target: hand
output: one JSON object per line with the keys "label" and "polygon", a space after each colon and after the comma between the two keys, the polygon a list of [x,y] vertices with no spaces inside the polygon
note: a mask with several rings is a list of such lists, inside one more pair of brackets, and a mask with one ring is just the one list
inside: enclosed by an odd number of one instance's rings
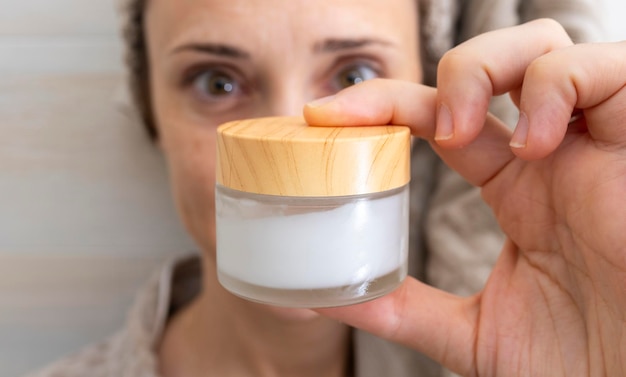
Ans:
{"label": "hand", "polygon": [[[423,352],[461,375],[474,376],[626,376],[626,88],[626,43],[573,46],[563,29],[552,21],[543,20],[482,35],[448,52],[440,64],[438,90],[404,82],[377,80],[360,84],[305,108],[306,121],[315,125],[357,125],[398,124],[410,126],[414,135],[428,139],[443,159],[469,181],[481,187],[484,199],[491,206],[507,238],[499,259],[483,291],[471,298],[459,298],[408,278],[400,288],[385,297],[359,305],[320,310],[324,314]],[[522,112],[513,136],[499,120],[486,113],[490,96],[509,92]]]}

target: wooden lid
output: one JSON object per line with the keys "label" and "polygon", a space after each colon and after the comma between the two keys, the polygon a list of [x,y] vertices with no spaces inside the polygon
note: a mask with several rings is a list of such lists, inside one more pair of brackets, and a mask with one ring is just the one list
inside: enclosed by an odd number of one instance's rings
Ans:
{"label": "wooden lid", "polygon": [[309,127],[301,117],[275,117],[235,121],[221,125],[217,131],[217,182],[223,186],[246,192],[271,195],[292,196],[337,196],[374,193],[401,187],[408,183],[410,178],[410,130],[405,126],[333,127]]}

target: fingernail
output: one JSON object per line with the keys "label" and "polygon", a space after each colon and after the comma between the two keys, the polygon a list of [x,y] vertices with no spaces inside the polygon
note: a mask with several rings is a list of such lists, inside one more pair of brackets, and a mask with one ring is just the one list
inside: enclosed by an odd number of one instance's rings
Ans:
{"label": "fingernail", "polygon": [[452,115],[450,111],[446,105],[441,104],[439,110],[437,118],[437,122],[435,134],[435,140],[450,140],[454,135],[454,129]]}
{"label": "fingernail", "polygon": [[316,108],[321,107],[331,102],[335,99],[336,95],[332,95],[324,97],[323,97],[310,102],[306,105],[309,107]]}
{"label": "fingernail", "polygon": [[526,147],[527,143],[529,124],[528,119],[525,113],[521,112],[518,122],[516,126],[511,140],[509,144],[511,148],[522,148]]}

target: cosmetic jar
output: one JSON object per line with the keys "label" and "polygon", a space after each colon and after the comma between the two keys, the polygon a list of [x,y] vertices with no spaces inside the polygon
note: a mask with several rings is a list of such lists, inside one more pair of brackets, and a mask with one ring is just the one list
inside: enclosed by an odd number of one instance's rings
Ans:
{"label": "cosmetic jar", "polygon": [[217,269],[219,282],[229,291],[248,300],[279,306],[316,308],[354,304],[381,296],[393,290],[407,275],[410,165],[410,131],[404,126],[322,127],[309,126],[300,117],[273,117],[230,122],[218,127],[217,134],[216,202]]}

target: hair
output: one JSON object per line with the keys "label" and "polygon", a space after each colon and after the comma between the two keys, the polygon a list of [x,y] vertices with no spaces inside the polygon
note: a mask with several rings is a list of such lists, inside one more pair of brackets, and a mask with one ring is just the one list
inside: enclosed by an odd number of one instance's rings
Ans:
{"label": "hair", "polygon": [[145,11],[147,0],[127,0],[123,13],[125,18],[123,28],[123,36],[125,44],[125,61],[128,72],[128,83],[133,103],[137,111],[141,121],[149,136],[153,140],[158,140],[158,131],[155,123],[151,97],[149,73],[150,69],[148,61],[148,55],[146,38],[145,33]]}

